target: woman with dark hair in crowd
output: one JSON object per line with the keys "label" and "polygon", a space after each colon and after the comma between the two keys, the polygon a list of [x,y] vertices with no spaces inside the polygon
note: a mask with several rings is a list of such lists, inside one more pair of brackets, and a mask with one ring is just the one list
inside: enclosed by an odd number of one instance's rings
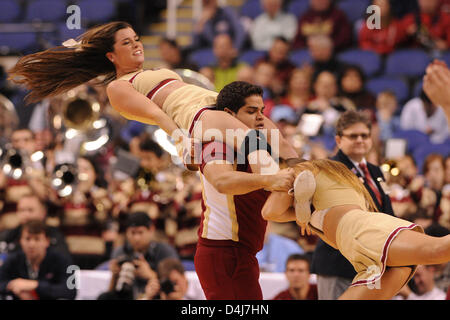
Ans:
{"label": "woman with dark hair in crowd", "polygon": [[340,95],[349,99],[352,101],[358,110],[365,109],[369,109],[374,117],[376,106],[376,98],[369,92],[365,88],[365,76],[361,68],[355,65],[349,65],[344,68],[342,72],[339,76],[338,83],[339,87]]}
{"label": "woman with dark hair in crowd", "polygon": [[[185,83],[177,73],[168,69],[144,70],[144,49],[139,37],[127,22],[112,22],[90,29],[79,37],[79,42],[71,39],[63,43],[64,47],[53,48],[22,57],[10,72],[12,81],[26,86],[31,92],[28,98],[32,101],[37,101],[46,97],[60,94],[91,80],[107,86],[107,94],[113,108],[126,118],[150,124],[156,124],[175,139],[179,147],[184,139],[179,128],[192,134],[206,142],[210,141],[211,137],[205,139],[204,134],[209,129],[219,130],[224,138],[228,129],[236,129],[233,141],[229,143],[238,150],[250,139],[258,133],[248,128],[241,122],[223,111],[211,110],[216,101],[217,93],[197,86]],[[280,156],[284,158],[297,157],[296,152],[283,137],[280,137]],[[266,119],[268,128],[276,128],[275,124]],[[274,161],[270,167],[276,168]],[[201,118],[201,126],[197,125]],[[269,144],[271,139],[268,135]]]}

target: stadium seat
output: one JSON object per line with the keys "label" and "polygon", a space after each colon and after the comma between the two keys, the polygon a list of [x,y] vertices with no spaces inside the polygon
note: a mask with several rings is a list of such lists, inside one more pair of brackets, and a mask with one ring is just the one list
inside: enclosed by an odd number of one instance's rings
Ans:
{"label": "stadium seat", "polygon": [[263,10],[261,6],[260,0],[247,0],[242,6],[241,8],[240,15],[254,19],[263,12]]}
{"label": "stadium seat", "polygon": [[366,84],[366,88],[375,95],[377,95],[381,92],[386,90],[390,90],[395,93],[397,98],[400,103],[404,102],[408,98],[409,90],[406,84],[403,80],[394,78],[384,77],[380,77],[368,80]]}
{"label": "stadium seat", "polygon": [[449,68],[450,66],[450,51],[447,51],[447,52],[443,54],[442,58],[439,60],[443,60],[446,63]]}
{"label": "stadium seat", "polygon": [[423,173],[423,165],[425,161],[426,157],[432,153],[440,154],[444,157],[450,155],[450,142],[445,142],[447,143],[437,144],[427,144],[420,146],[413,151],[413,156],[415,160],[420,173]]}
{"label": "stadium seat", "polygon": [[250,50],[243,52],[239,57],[239,61],[244,62],[248,64],[253,66],[257,60],[258,60],[263,57],[266,53],[266,51],[254,50]]}
{"label": "stadium seat", "polygon": [[387,57],[386,64],[385,74],[389,76],[399,76],[416,77],[423,76],[426,68],[430,61],[430,57],[422,50],[418,49],[405,49],[403,50],[398,50],[392,53]]}
{"label": "stadium seat", "polygon": [[0,23],[10,23],[16,21],[16,20],[19,16],[21,10],[19,4],[14,0],[4,0],[0,1]]}
{"label": "stadium seat", "polygon": [[359,49],[353,49],[340,53],[337,57],[338,60],[344,63],[350,64],[354,64],[358,66],[362,69],[366,76],[370,77],[377,73],[380,69],[381,65],[381,61],[380,56],[376,53],[372,51],[363,50]]}
{"label": "stadium seat", "polygon": [[287,8],[287,12],[294,15],[299,18],[308,10],[309,6],[309,0],[294,0],[290,2]]}
{"label": "stadium seat", "polygon": [[4,46],[8,47],[11,51],[25,51],[30,48],[36,45],[37,39],[36,33],[32,32],[13,32],[9,33],[0,33],[0,46]]}
{"label": "stadium seat", "polygon": [[191,61],[198,65],[199,68],[205,67],[214,64],[216,60],[212,50],[212,49],[207,48],[209,49],[200,49],[193,52],[190,56]]}
{"label": "stadium seat", "polygon": [[57,26],[58,30],[57,30],[60,43],[57,45],[59,45],[66,40],[71,38],[75,39],[86,31],[87,30],[83,28],[79,29],[68,29],[66,23],[62,23]]}
{"label": "stadium seat", "polygon": [[310,55],[309,51],[306,49],[298,49],[300,50],[295,50],[291,52],[289,57],[291,61],[299,67],[303,66],[301,65],[312,63],[312,58]]}
{"label": "stadium seat", "polygon": [[395,132],[394,131],[392,138],[402,139],[406,140],[407,144],[406,149],[407,153],[411,153],[411,154],[419,147],[425,145],[430,144],[430,140],[428,135],[420,131],[416,130],[399,130]]}
{"label": "stadium seat", "polygon": [[79,5],[81,12],[81,18],[83,21],[96,22],[106,22],[112,20],[116,14],[115,2],[110,0],[94,0],[96,1],[88,0],[80,0],[73,3]]}
{"label": "stadium seat", "polygon": [[338,8],[342,10],[346,15],[350,23],[352,24],[358,20],[362,18],[364,18],[367,8],[370,4],[370,0],[342,0],[338,2]]}
{"label": "stadium seat", "polygon": [[25,21],[30,22],[36,21],[45,22],[63,22],[66,16],[67,5],[66,1],[54,0],[39,0],[37,1],[31,1],[27,3],[26,10]]}

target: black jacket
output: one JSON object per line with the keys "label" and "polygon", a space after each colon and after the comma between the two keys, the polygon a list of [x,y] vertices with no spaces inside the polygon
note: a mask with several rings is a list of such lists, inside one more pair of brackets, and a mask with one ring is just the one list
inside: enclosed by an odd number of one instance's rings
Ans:
{"label": "black jacket", "polygon": [[[70,289],[68,284],[75,284],[75,281],[70,281],[69,277],[74,277],[75,273],[69,271],[69,261],[62,255],[58,252],[48,249],[45,257],[40,266],[37,280],[39,283],[36,292],[40,300],[71,299],[75,299],[77,293],[76,288]],[[4,295],[7,294],[14,295],[6,289],[9,282],[17,278],[30,279],[25,255],[22,250],[9,254],[0,269],[0,294]]]}
{"label": "black jacket", "polygon": [[[353,267],[347,259],[338,251],[321,240],[319,240],[313,255],[311,267],[312,271],[311,272],[319,275],[334,276],[350,279],[353,279],[356,273]],[[389,196],[385,194],[379,183],[378,178],[384,179],[382,172],[379,167],[369,163],[367,164],[368,169],[380,192],[383,204],[379,204],[375,196],[369,186],[365,182],[365,186],[377,206],[379,211],[394,216],[391,202]],[[362,177],[358,170],[354,166],[350,159],[340,150],[339,150],[337,154],[333,157],[331,159],[345,164],[349,169],[356,173],[357,177]]]}

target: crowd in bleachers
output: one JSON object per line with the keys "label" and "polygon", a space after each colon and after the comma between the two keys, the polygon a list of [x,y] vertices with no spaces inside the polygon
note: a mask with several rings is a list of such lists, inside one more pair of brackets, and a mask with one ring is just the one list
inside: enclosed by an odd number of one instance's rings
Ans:
{"label": "crowd in bleachers", "polygon": [[[404,2],[383,0],[247,0],[239,10],[219,6],[216,0],[204,0],[202,16],[193,32],[193,46],[181,49],[173,39],[162,39],[159,48],[164,67],[193,69],[206,76],[218,91],[231,81],[242,80],[259,85],[264,89],[265,115],[274,121],[303,158],[310,159],[325,158],[335,154],[335,123],[340,114],[347,110],[362,110],[370,115],[373,122],[372,137],[375,143],[369,161],[383,166],[396,215],[420,224],[438,236],[450,233],[450,140],[446,118],[439,107],[434,105],[422,91],[421,80],[427,64],[435,58],[446,60],[450,65],[450,2],[445,0],[421,0]],[[27,92],[6,81],[6,72],[2,69],[0,93],[15,103],[18,119],[1,114],[1,134],[2,166],[13,158],[7,156],[8,149],[21,150],[24,158],[43,150],[43,157],[19,167],[24,168],[22,176],[14,176],[13,172],[0,171],[0,249],[5,255],[16,248],[17,228],[26,222],[20,202],[35,200],[46,209],[43,220],[58,232],[53,243],[83,269],[105,269],[113,251],[124,243],[128,215],[133,212],[147,212],[155,226],[154,240],[171,244],[189,271],[192,265],[201,213],[201,186],[197,174],[172,163],[170,154],[155,142],[156,127],[125,120],[112,109],[102,88],[86,86],[80,89],[100,102],[102,115],[107,121],[111,140],[97,150],[81,155],[74,153],[80,180],[69,195],[61,195],[51,182],[62,150],[67,151],[65,132],[54,127],[59,101],[56,97],[26,107],[23,100]],[[29,1],[1,1],[0,21],[4,23],[31,22],[29,27],[42,29],[25,30],[23,39],[15,33],[0,32],[0,50],[7,55],[32,52],[56,44],[73,36],[64,23],[60,29],[45,29],[45,24],[38,25],[32,16],[43,8],[33,9],[34,2],[51,6],[62,2],[49,0]],[[296,223],[274,224],[271,231],[297,242],[308,254],[314,250],[315,237],[301,238]],[[108,1],[80,1],[64,3],[78,3],[84,12],[96,12],[91,21],[101,22],[113,15]],[[371,4],[379,5],[381,29],[369,29],[365,9]],[[441,267],[436,277],[439,288],[446,289],[450,281],[449,265]],[[136,2],[120,0],[114,3],[130,5]],[[95,3],[95,11],[87,8]],[[49,15],[56,10],[45,10]]]}

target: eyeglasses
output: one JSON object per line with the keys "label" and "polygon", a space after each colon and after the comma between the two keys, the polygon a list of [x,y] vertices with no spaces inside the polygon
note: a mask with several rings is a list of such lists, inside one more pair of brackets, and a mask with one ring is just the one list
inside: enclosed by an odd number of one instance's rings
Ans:
{"label": "eyeglasses", "polygon": [[358,139],[359,135],[363,140],[366,140],[370,138],[370,134],[364,133],[360,134],[351,134],[347,135],[343,134],[341,136],[349,138],[349,139],[354,141]]}

